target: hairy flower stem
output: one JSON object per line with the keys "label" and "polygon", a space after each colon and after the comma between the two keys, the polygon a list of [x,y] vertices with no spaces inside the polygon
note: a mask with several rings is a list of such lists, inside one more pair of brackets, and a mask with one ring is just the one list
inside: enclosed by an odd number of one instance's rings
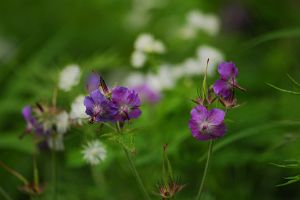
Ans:
{"label": "hairy flower stem", "polygon": [[197,195],[195,199],[198,200],[200,200],[202,193],[205,181],[206,176],[208,171],[208,168],[210,160],[212,154],[213,144],[213,140],[211,140],[209,146],[207,157],[207,158],[204,170],[203,175],[199,189]]}
{"label": "hairy flower stem", "polygon": [[52,179],[53,189],[52,193],[53,197],[52,199],[55,200],[57,199],[57,194],[56,196],[57,190],[57,179],[56,175],[57,177],[56,170],[56,153],[54,149],[52,151]]}
{"label": "hairy flower stem", "polygon": [[128,152],[128,151],[124,146],[123,149],[126,155],[128,161],[130,165],[131,170],[135,177],[140,187],[140,188],[142,191],[145,199],[149,200],[151,199],[148,194],[145,188],[138,172],[135,166],[131,157],[130,152]]}

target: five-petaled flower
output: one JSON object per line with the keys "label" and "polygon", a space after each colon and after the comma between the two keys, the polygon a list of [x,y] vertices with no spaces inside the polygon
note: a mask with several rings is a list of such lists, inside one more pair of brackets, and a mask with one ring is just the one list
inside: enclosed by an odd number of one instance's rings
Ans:
{"label": "five-petaled flower", "polygon": [[217,138],[221,137],[225,134],[226,130],[226,128],[224,122],[225,112],[219,109],[213,108],[215,109],[208,110],[205,106],[199,105],[195,107],[194,107],[191,112],[191,117],[189,122],[189,126],[191,130],[193,137],[194,137],[199,140],[208,140]]}
{"label": "five-petaled flower", "polygon": [[117,114],[115,115],[115,119],[122,122],[126,120],[134,119],[139,117],[141,115],[141,111],[139,108],[141,103],[137,92],[133,90],[131,90],[125,87],[114,87],[112,91],[112,100],[113,104],[117,107]]}

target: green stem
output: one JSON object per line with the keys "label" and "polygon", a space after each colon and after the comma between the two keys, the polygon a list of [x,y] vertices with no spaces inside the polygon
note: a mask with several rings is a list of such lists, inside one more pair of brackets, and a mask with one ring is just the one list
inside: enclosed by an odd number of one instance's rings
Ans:
{"label": "green stem", "polygon": [[124,146],[123,149],[126,155],[128,161],[130,165],[131,170],[135,177],[137,182],[139,185],[139,186],[143,193],[145,199],[149,200],[151,199],[148,194],[145,188],[138,172],[134,164],[130,154],[126,148]]}
{"label": "green stem", "polygon": [[[53,190],[53,200],[56,200],[57,186],[56,168],[56,153],[54,149],[52,149],[52,174]],[[55,146],[55,143],[54,144]]]}
{"label": "green stem", "polygon": [[12,200],[12,199],[0,185],[0,193],[5,199],[6,200]]}
{"label": "green stem", "polygon": [[212,154],[213,144],[213,140],[211,140],[209,146],[207,157],[207,158],[204,170],[203,176],[201,182],[196,198],[196,200],[200,200],[202,193],[205,181],[206,176],[208,171],[208,168],[210,160]]}

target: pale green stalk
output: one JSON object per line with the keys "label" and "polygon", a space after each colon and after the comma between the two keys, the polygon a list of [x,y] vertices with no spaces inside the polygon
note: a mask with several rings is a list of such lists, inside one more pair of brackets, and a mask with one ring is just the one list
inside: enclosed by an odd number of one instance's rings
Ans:
{"label": "pale green stalk", "polygon": [[202,193],[206,177],[208,170],[210,159],[212,154],[213,144],[213,140],[211,140],[209,146],[208,152],[207,154],[207,158],[204,170],[203,175],[199,189],[197,195],[195,199],[198,200],[202,199],[201,198]]}

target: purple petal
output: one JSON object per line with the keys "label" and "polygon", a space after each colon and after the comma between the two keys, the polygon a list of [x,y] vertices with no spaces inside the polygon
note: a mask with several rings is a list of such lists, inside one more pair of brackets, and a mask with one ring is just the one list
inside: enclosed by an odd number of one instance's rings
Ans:
{"label": "purple petal", "polygon": [[124,87],[116,87],[112,89],[112,100],[116,103],[127,103],[128,92],[129,92],[128,88]]}
{"label": "purple petal", "polygon": [[93,116],[93,110],[94,102],[92,98],[88,96],[86,96],[84,100],[84,104],[86,108],[86,114],[87,114],[91,116]]}
{"label": "purple petal", "polygon": [[217,80],[213,85],[213,89],[215,94],[219,96],[223,96],[222,97],[226,98],[230,96],[231,96],[232,92],[232,88],[229,83],[223,80]]}
{"label": "purple petal", "polygon": [[133,108],[129,114],[129,118],[131,119],[135,119],[138,118],[141,114],[142,113],[140,109],[138,108],[134,108],[134,110]]}
{"label": "purple petal", "polygon": [[144,101],[153,104],[159,101],[161,97],[161,94],[157,92],[150,88],[147,84],[145,84],[131,88],[134,90],[138,93],[142,100],[144,103]]}
{"label": "purple petal", "polygon": [[32,117],[31,112],[31,107],[29,106],[25,106],[22,110],[22,114],[24,118],[27,122],[31,122],[30,121]]}
{"label": "purple petal", "polygon": [[100,104],[104,101],[106,101],[106,100],[105,96],[101,93],[99,89],[95,90],[90,93],[90,95],[92,99],[95,104]]}
{"label": "purple petal", "polygon": [[95,90],[99,89],[100,83],[100,76],[96,73],[92,73],[92,75],[91,73],[87,79],[86,86],[86,87],[89,93],[90,93]]}
{"label": "purple petal", "polygon": [[234,63],[232,62],[223,62],[218,65],[218,71],[220,75],[223,80],[228,80],[232,78],[235,78],[238,74],[238,70]]}
{"label": "purple petal", "polygon": [[191,112],[190,115],[191,113],[191,119],[192,119],[198,122],[199,123],[203,122],[205,119],[206,121],[206,119],[208,115],[208,111],[205,106],[199,105],[195,107],[194,107]]}
{"label": "purple petal", "polygon": [[218,138],[224,136],[226,132],[226,127],[224,123],[221,124],[213,127],[211,135],[214,137],[212,138]]}
{"label": "purple petal", "polygon": [[222,110],[214,108],[215,109],[210,110],[208,116],[207,121],[212,125],[218,125],[222,123],[223,123],[225,114],[226,113]]}

